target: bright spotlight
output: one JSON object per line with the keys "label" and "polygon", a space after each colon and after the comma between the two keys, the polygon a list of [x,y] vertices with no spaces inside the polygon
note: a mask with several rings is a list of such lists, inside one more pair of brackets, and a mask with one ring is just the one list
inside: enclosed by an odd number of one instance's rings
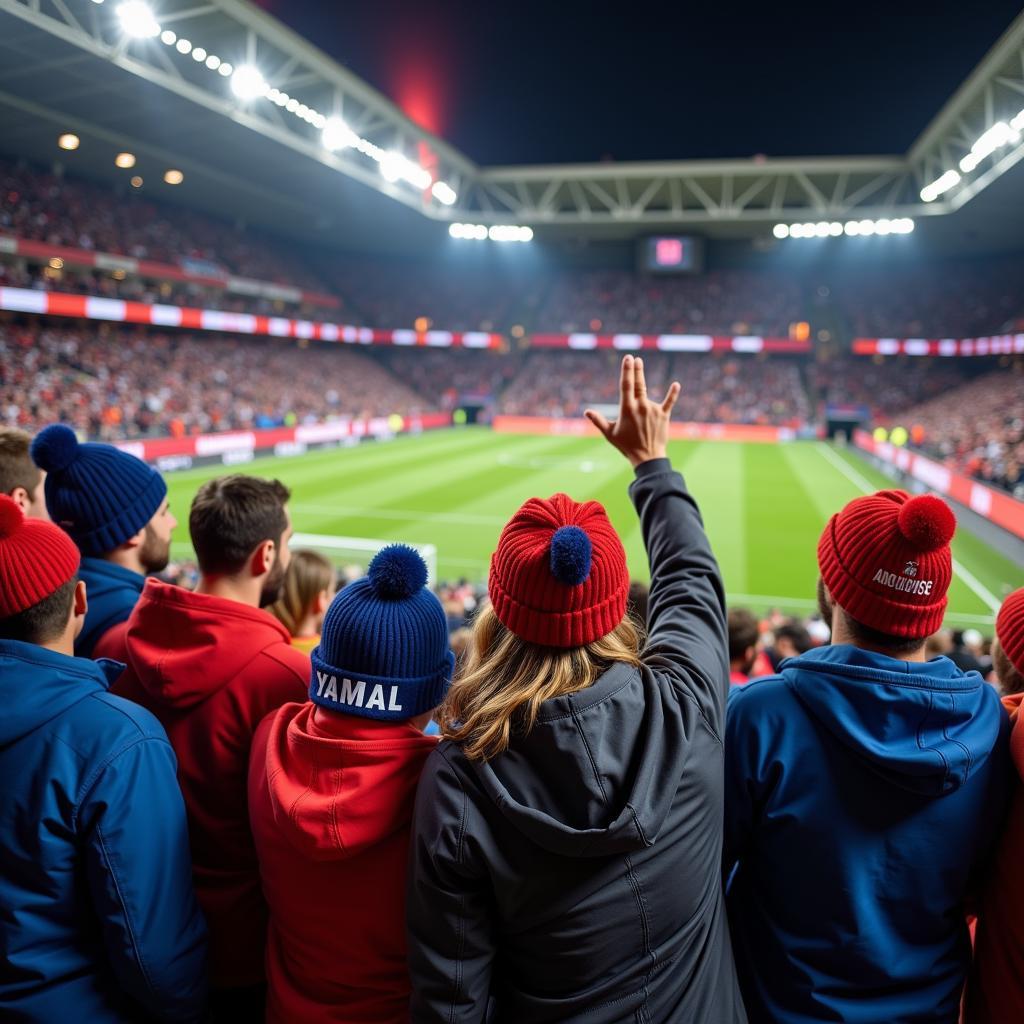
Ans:
{"label": "bright spotlight", "polygon": [[189,54],[192,48],[191,41],[186,38],[178,38],[176,45],[176,49],[180,54],[185,55]]}
{"label": "bright spotlight", "polygon": [[458,222],[449,224],[449,234],[452,238],[461,239],[466,237],[466,225]]}
{"label": "bright spotlight", "polygon": [[869,219],[864,219],[859,222],[859,234],[867,236],[875,234],[875,223]]}
{"label": "bright spotlight", "polygon": [[170,46],[174,45],[177,40],[177,36],[175,32],[169,29],[162,31],[160,38],[164,44]]}
{"label": "bright spotlight", "polygon": [[473,233],[472,237],[478,240],[483,240],[487,238],[488,233],[487,226],[479,224],[474,226],[473,227]]}
{"label": "bright spotlight", "polygon": [[789,226],[783,223],[777,223],[773,229],[773,234],[776,239],[784,239],[790,236],[790,230]]}
{"label": "bright spotlight", "polygon": [[884,218],[878,220],[875,225],[876,234],[881,235],[887,235],[891,233],[892,229],[892,221]]}
{"label": "bright spotlight", "polygon": [[432,194],[438,201],[444,205],[449,206],[453,205],[457,199],[457,193],[445,182],[440,180],[433,183],[431,190]]}
{"label": "bright spotlight", "polygon": [[265,94],[268,89],[267,83],[258,69],[250,65],[243,65],[236,69],[231,78],[231,90],[240,100],[247,101],[257,98]]}
{"label": "bright spotlight", "polygon": [[129,169],[134,167],[136,163],[136,159],[135,155],[129,152],[119,152],[115,158],[115,164],[118,168],[125,169]]}
{"label": "bright spotlight", "polygon": [[534,236],[534,233],[531,227],[527,226],[520,227],[520,241],[524,242],[528,242],[532,240]]}
{"label": "bright spotlight", "polygon": [[177,169],[168,169],[164,175],[164,182],[170,185],[178,185],[182,183],[184,179],[184,175],[183,172]]}
{"label": "bright spotlight", "polygon": [[207,56],[207,51],[201,47],[197,47],[193,49],[192,54],[191,54],[194,60],[198,63],[204,62]]}
{"label": "bright spotlight", "polygon": [[844,225],[844,233],[848,236],[856,236],[860,234],[860,227],[859,222],[851,220],[846,222]]}
{"label": "bright spotlight", "polygon": [[351,146],[356,138],[350,127],[341,118],[332,117],[326,120],[321,135],[321,142],[324,148],[332,152]]}
{"label": "bright spotlight", "polygon": [[397,181],[401,175],[402,171],[401,166],[401,155],[392,151],[384,154],[380,164],[380,171],[385,180],[392,183]]}
{"label": "bright spotlight", "polygon": [[80,140],[78,136],[72,133],[64,133],[58,139],[58,145],[62,150],[71,151],[76,150],[80,144]]}
{"label": "bright spotlight", "polygon": [[914,231],[915,225],[913,218],[900,218],[892,221],[891,229],[893,233],[902,234],[908,234]]}
{"label": "bright spotlight", "polygon": [[161,29],[148,5],[140,0],[129,0],[117,7],[117,12],[124,34],[134,38],[151,38],[160,35]]}
{"label": "bright spotlight", "polygon": [[210,70],[217,70],[221,64],[221,59],[216,54],[209,54],[205,61],[205,66]]}
{"label": "bright spotlight", "polygon": [[843,224],[839,222],[830,222],[829,227],[829,236],[836,237],[843,235]]}
{"label": "bright spotlight", "polygon": [[817,222],[814,227],[814,234],[818,237],[828,237],[830,228],[828,222]]}
{"label": "bright spotlight", "polygon": [[233,65],[226,61],[221,63],[218,69],[217,68],[219,74],[224,77],[230,77],[233,73]]}

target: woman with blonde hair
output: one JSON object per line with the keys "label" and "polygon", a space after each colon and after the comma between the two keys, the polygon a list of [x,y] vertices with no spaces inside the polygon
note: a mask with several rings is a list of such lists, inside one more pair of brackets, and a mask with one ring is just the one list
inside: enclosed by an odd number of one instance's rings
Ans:
{"label": "woman with blonde hair", "polygon": [[292,638],[292,646],[309,654],[320,643],[320,631],[326,611],[335,592],[335,570],[333,564],[324,556],[313,550],[301,549],[292,552],[279,597],[268,609],[287,629]]}
{"label": "woman with blonde hair", "polygon": [[723,792],[722,736],[729,674],[725,605],[720,576],[693,499],[666,457],[669,417],[680,387],[674,383],[662,403],[647,399],[642,360],[627,356],[622,363],[620,413],[614,424],[588,410],[590,420],[636,469],[630,493],[638,512],[651,572],[647,647],[626,612],[629,580],[623,546],[599,502],[576,503],[563,494],[527,501],[503,530],[490,566],[490,605],[477,616],[467,663],[439,713],[444,740],[427,761],[417,795],[407,894],[413,1021],[623,1024],[741,1024],[746,1020],[736,980],[721,887]]}

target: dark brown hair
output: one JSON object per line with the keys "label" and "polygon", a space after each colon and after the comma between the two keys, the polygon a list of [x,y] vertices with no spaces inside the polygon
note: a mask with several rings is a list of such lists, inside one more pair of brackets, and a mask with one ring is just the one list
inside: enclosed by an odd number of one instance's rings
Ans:
{"label": "dark brown hair", "polygon": [[754,647],[757,643],[759,635],[759,624],[754,615],[747,608],[730,608],[727,615],[728,629],[729,655],[730,662],[734,662],[744,657],[749,648]]}
{"label": "dark brown hair", "polygon": [[40,481],[41,472],[31,459],[30,452],[31,436],[25,432],[14,428],[0,428],[0,493],[10,495],[18,487],[23,488],[32,496]]}
{"label": "dark brown hair", "polygon": [[201,486],[192,503],[189,519],[190,535],[200,569],[202,573],[234,574],[241,571],[257,546],[268,539],[279,546],[287,524],[285,508],[291,493],[279,480],[270,480],[239,474],[234,474],[210,480]]}
{"label": "dark brown hair", "polygon": [[14,615],[0,619],[0,639],[18,641],[35,644],[43,644],[54,640],[60,636],[68,622],[71,612],[77,578],[73,577],[41,601]]}
{"label": "dark brown hair", "polygon": [[[837,606],[842,615],[848,632],[856,646],[879,651],[892,656],[911,653],[919,649],[926,641],[926,637],[909,638],[886,633],[875,629],[860,622],[852,617],[841,606]],[[818,577],[818,603],[821,614],[826,623],[831,624],[833,602],[827,592],[823,579]]]}

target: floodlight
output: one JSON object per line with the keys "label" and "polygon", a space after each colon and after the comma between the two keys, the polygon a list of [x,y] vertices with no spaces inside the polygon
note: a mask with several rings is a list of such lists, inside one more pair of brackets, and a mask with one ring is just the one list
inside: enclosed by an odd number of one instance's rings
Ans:
{"label": "floodlight", "polygon": [[177,35],[173,30],[167,29],[162,31],[160,38],[164,44],[170,46],[174,45],[177,40]]}
{"label": "floodlight", "polygon": [[445,182],[440,180],[433,183],[431,190],[433,197],[444,205],[449,206],[454,205],[457,199],[457,193]]}
{"label": "floodlight", "polygon": [[830,222],[829,227],[829,236],[836,237],[843,235],[843,225],[839,222]]}
{"label": "floodlight", "polygon": [[160,35],[161,29],[148,5],[140,0],[128,0],[117,7],[117,13],[120,20],[122,29],[126,35],[135,38],[150,38]]}
{"label": "floodlight", "polygon": [[221,63],[218,69],[217,68],[219,74],[224,77],[230,77],[233,73],[233,65],[226,61]]}
{"label": "floodlight", "polygon": [[873,221],[869,219],[864,219],[859,222],[859,233],[862,235],[869,236],[874,234],[876,229]]}
{"label": "floodlight", "polygon": [[465,225],[458,222],[450,224],[448,229],[449,235],[453,238],[461,239],[465,237]]}
{"label": "floodlight", "polygon": [[205,61],[205,66],[212,71],[217,70],[221,64],[221,59],[216,54],[209,54]]}
{"label": "floodlight", "polygon": [[478,225],[474,225],[473,236],[476,240],[483,240],[487,238],[487,229],[485,225]]}
{"label": "floodlight", "polygon": [[191,42],[186,38],[180,38],[177,40],[176,47],[177,51],[183,55],[190,53],[192,46]]}
{"label": "floodlight", "polygon": [[401,176],[401,155],[393,151],[388,151],[380,161],[380,170],[383,177],[389,182],[396,182]]}
{"label": "floodlight", "polygon": [[325,122],[321,135],[321,142],[324,148],[332,152],[351,146],[356,137],[349,127],[341,118],[331,117]]}
{"label": "floodlight", "polygon": [[78,136],[72,133],[64,133],[58,139],[58,147],[69,152],[75,150],[80,146],[80,140]]}
{"label": "floodlight", "polygon": [[531,227],[527,226],[520,227],[520,241],[527,242],[531,241],[534,237],[534,233]]}
{"label": "floodlight", "polygon": [[183,172],[177,169],[168,169],[164,175],[164,182],[170,185],[178,185],[182,183],[184,178]]}
{"label": "floodlight", "polygon": [[774,237],[778,239],[784,239],[790,236],[790,230],[789,226],[783,223],[774,225],[773,232]]}
{"label": "floodlight", "polygon": [[881,235],[888,235],[892,229],[892,222],[888,219],[878,219],[875,225],[876,234]]}
{"label": "floodlight", "polygon": [[119,152],[115,158],[115,164],[118,168],[125,169],[129,169],[135,166],[136,160],[135,155],[129,152]]}
{"label": "floodlight", "polygon": [[268,89],[267,83],[258,69],[250,65],[243,65],[236,69],[231,78],[231,90],[239,99],[246,101],[257,98],[265,94]]}
{"label": "floodlight", "polygon": [[201,47],[195,47],[191,54],[194,60],[198,63],[204,62],[207,56],[207,51]]}
{"label": "floodlight", "polygon": [[844,233],[848,236],[856,236],[860,234],[860,227],[859,222],[851,220],[846,222],[844,225]]}

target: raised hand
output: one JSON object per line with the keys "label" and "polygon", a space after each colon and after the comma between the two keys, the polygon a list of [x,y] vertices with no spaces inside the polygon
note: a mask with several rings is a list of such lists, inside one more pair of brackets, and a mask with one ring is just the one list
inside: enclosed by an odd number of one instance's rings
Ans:
{"label": "raised hand", "polygon": [[618,418],[612,423],[595,410],[587,409],[585,415],[612,445],[622,452],[634,467],[648,460],[665,457],[670,416],[680,391],[680,385],[677,381],[671,384],[663,401],[655,402],[648,398],[642,358],[626,355],[622,361],[620,381],[620,406]]}

